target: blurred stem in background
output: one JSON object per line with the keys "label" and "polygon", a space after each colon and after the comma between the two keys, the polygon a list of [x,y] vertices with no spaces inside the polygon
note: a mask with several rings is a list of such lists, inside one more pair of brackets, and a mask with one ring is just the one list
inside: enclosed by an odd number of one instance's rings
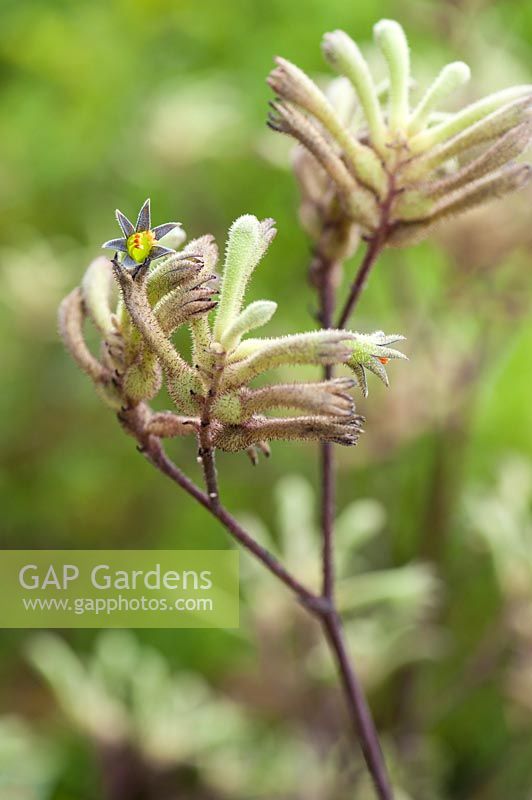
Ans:
{"label": "blurred stem in background", "polygon": [[[337,665],[352,717],[353,724],[379,797],[385,799],[393,797],[376,728],[361,685],[346,649],[335,601],[334,536],[334,521],[336,513],[336,481],[333,443],[325,442],[320,445],[321,455],[321,523],[322,545],[322,594],[325,601],[331,606],[336,624],[331,626],[329,618],[324,618],[323,623],[327,638]],[[309,271],[310,279],[316,289],[319,299],[319,321],[323,328],[329,329],[333,327],[337,304],[336,284],[343,271],[343,260],[330,255],[331,251],[338,253],[345,252],[345,223],[341,216],[339,225],[325,218]],[[371,271],[385,243],[389,206],[389,201],[382,206],[381,222],[377,231],[368,242],[366,252],[352,285],[346,302],[340,314],[338,327],[343,329],[355,309]],[[333,366],[325,366],[324,377],[327,381],[333,377]]]}

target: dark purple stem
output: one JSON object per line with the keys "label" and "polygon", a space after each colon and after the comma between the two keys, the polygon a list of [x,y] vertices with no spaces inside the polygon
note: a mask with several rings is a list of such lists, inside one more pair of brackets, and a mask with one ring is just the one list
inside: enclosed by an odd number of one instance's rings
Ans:
{"label": "dark purple stem", "polygon": [[253,539],[238,522],[219,502],[213,503],[211,498],[194,484],[167,456],[159,439],[150,435],[142,444],[142,451],[149,461],[166,476],[176,483],[220,521],[232,536],[236,540],[257,559],[284,584],[297,595],[303,605],[313,610],[320,606],[320,598],[312,593],[287,571],[283,565],[265,548]]}
{"label": "dark purple stem", "polygon": [[216,510],[220,504],[217,474],[215,456],[215,452],[212,444],[211,427],[211,408],[215,397],[215,393],[212,388],[208,393],[207,397],[204,402],[198,437],[199,446],[198,453],[198,458],[202,465],[205,483],[207,490],[209,502],[213,510]]}
{"label": "dark purple stem", "polygon": [[338,672],[343,685],[356,735],[358,739],[379,800],[393,800],[393,794],[374,722],[362,688],[354,670],[346,649],[342,625],[338,615],[335,611],[330,614],[323,614],[322,621],[324,631],[337,665]]}
{"label": "dark purple stem", "polygon": [[[335,496],[336,482],[333,445],[324,442],[321,446],[321,478],[322,578],[322,596],[324,603],[324,611],[320,616],[325,635],[331,650],[345,694],[350,717],[379,800],[394,800],[375,725],[361,685],[347,653],[341,621],[335,606],[334,536]],[[332,328],[335,304],[334,278],[337,266],[322,259],[318,289],[320,301],[320,321],[323,328]],[[380,248],[375,248],[369,264],[366,257],[362,266],[366,276]],[[333,368],[326,366],[324,372],[325,379],[331,379]]]}
{"label": "dark purple stem", "polygon": [[381,206],[381,215],[379,225],[369,241],[364,257],[350,289],[348,296],[338,320],[337,327],[341,329],[346,326],[359,301],[368,279],[370,272],[385,244],[390,231],[390,224],[389,220],[391,207],[395,194],[394,181],[390,176],[388,193]]}
{"label": "dark purple stem", "polygon": [[[337,667],[347,700],[351,719],[358,739],[379,800],[394,800],[376,728],[362,688],[346,650],[341,620],[335,608],[334,537],[335,495],[336,484],[333,445],[325,442],[321,447],[322,502],[321,507],[322,549],[322,596],[331,611],[321,614],[321,621]],[[345,327],[361,296],[372,268],[385,244],[389,231],[389,216],[394,194],[394,179],[390,179],[388,195],[382,203],[380,224],[369,242],[365,254],[339,318],[338,328]],[[316,282],[320,300],[320,320],[323,328],[332,328],[335,306],[334,276],[339,265],[322,258],[318,273],[321,279]],[[324,379],[331,379],[332,367],[325,367]]]}

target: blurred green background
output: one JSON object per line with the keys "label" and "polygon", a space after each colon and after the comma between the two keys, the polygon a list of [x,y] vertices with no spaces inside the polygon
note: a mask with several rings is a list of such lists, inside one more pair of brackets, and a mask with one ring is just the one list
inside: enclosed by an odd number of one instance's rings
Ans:
{"label": "blurred green background", "polygon": [[[221,247],[232,219],[245,212],[276,218],[279,234],[250,286],[251,299],[267,297],[279,302],[273,334],[314,327],[315,300],[305,278],[311,249],[297,219],[297,191],[290,170],[290,143],[265,128],[269,92],[265,82],[275,54],[282,54],[315,76],[326,76],[319,45],[323,32],[342,27],[371,52],[371,26],[384,15],[403,23],[411,44],[414,74],[423,86],[446,60],[464,59],[474,75],[464,99],[531,79],[532,6],[517,0],[476,0],[347,3],[342,0],[187,2],[176,0],[1,0],[0,83],[2,109],[0,265],[0,527],[3,548],[192,548],[229,546],[224,533],[212,519],[147,466],[65,353],[56,333],[56,307],[75,284],[102,241],[117,234],[113,213],[117,206],[131,216],[149,194],[155,220],[180,219],[190,237],[214,233]],[[408,365],[390,365],[391,389],[372,381],[369,399],[358,404],[368,421],[360,447],[339,453],[339,508],[361,497],[379,511],[352,569],[385,572],[389,581],[374,602],[351,613],[366,647],[367,684],[402,797],[530,800],[532,793],[532,543],[530,510],[532,438],[530,356],[532,340],[529,299],[532,238],[529,220],[530,191],[449,224],[435,239],[409,250],[386,252],[373,276],[354,323],[359,331],[398,330],[407,336]],[[179,797],[371,798],[358,771],[343,782],[352,750],[329,669],[315,667],[311,631],[290,604],[278,606],[276,587],[268,585],[259,614],[244,579],[242,631],[142,631],[135,646],[152,647],[177,677],[192,670],[208,695],[207,708],[231,701],[231,713],[246,714],[247,733],[235,743],[197,744],[218,759],[236,762],[232,774],[177,748],[170,782],[130,794],[113,790],[116,765],[136,763],[83,727],[68,708],[61,713],[26,656],[30,633],[0,633],[0,714],[25,730],[0,735],[0,755],[18,742],[22,775],[46,743],[56,748],[46,778],[27,779],[26,798]],[[253,469],[244,455],[219,457],[222,491],[228,508],[258,518],[280,542],[279,509],[293,493],[282,476],[293,475],[304,496],[291,519],[291,535],[318,549],[303,521],[318,474],[312,446],[276,443],[272,458]],[[99,646],[92,631],[63,635],[83,660]],[[175,460],[197,475],[192,443],[172,444]],[[308,786],[304,776],[315,759],[332,778]],[[227,709],[196,724],[223,732]],[[397,576],[401,574],[412,605],[398,610]],[[409,566],[430,571],[426,583],[399,571]],[[398,617],[411,638],[395,636]],[[251,778],[242,765],[261,763]],[[355,514],[354,528],[369,523]],[[308,676],[303,688],[296,667]]]}

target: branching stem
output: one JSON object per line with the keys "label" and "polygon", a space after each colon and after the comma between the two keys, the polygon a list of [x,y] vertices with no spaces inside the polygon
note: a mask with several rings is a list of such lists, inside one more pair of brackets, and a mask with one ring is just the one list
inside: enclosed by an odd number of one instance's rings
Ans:
{"label": "branching stem", "polygon": [[220,504],[215,455],[215,450],[212,439],[212,406],[216,399],[218,383],[221,372],[221,367],[216,356],[213,360],[212,370],[210,376],[210,385],[204,398],[198,438],[199,445],[198,458],[202,465],[209,501],[213,509],[219,508]]}
{"label": "branching stem", "polygon": [[138,448],[152,465],[181,488],[215,517],[234,539],[290,590],[306,610],[320,621],[333,656],[346,694],[350,715],[365,758],[375,783],[379,800],[394,800],[387,783],[385,767],[376,733],[363,692],[348,659],[341,622],[332,602],[322,595],[316,594],[306,587],[279,562],[277,558],[253,538],[220,502],[215,470],[210,476],[208,481],[214,481],[217,502],[213,503],[212,498],[198,487],[186,474],[182,472],[166,454],[160,438],[149,432],[146,422],[149,418],[145,407],[138,406],[122,411],[119,416],[122,426],[138,441]]}
{"label": "branching stem", "polygon": [[347,298],[339,317],[337,327],[341,329],[346,326],[360,299],[372,269],[386,243],[387,238],[390,232],[390,212],[392,203],[396,193],[393,176],[390,176],[388,193],[381,206],[380,222],[378,228],[369,240],[365,254],[352,284]]}
{"label": "branching stem", "polygon": [[165,451],[160,438],[150,433],[145,423],[145,417],[140,406],[120,412],[120,421],[126,429],[137,441],[139,450],[153,466],[175,483],[220,521],[233,538],[259,561],[277,578],[295,594],[303,605],[311,610],[320,606],[319,597],[298,581],[278,560],[274,555],[256,541],[220,503],[213,503],[209,495],[201,490],[185,473],[180,470],[168,456]]}

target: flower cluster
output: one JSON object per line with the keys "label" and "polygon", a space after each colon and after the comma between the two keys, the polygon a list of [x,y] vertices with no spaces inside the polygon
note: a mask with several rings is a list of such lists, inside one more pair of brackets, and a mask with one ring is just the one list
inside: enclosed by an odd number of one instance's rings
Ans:
{"label": "flower cluster", "polygon": [[[163,437],[198,433],[204,423],[210,426],[213,446],[229,451],[246,450],[255,461],[257,450],[267,452],[270,439],[315,439],[347,445],[356,444],[363,419],[357,414],[350,390],[358,383],[366,395],[366,368],[388,383],[384,366],[389,359],[406,357],[387,345],[403,337],[386,337],[382,332],[366,335],[343,330],[322,330],[271,338],[255,338],[247,335],[268,323],[277,309],[276,303],[264,299],[244,305],[247,284],[275,234],[273,220],[260,221],[249,214],[239,218],[230,229],[221,279],[216,274],[218,250],[210,235],[192,241],[180,251],[159,252],[159,246],[148,243],[148,233],[167,232],[177,224],[173,223],[150,230],[149,205],[144,204],[134,234],[122,214],[118,216],[126,238],[104,244],[127,253],[125,260],[98,258],[89,267],[80,285],[61,303],[60,330],[67,347],[81,368],[91,377],[106,402],[119,411],[136,409],[150,434]],[[346,365],[355,376],[315,382],[268,383],[256,389],[254,379],[276,368],[303,365]],[[159,391],[164,380],[178,412],[153,412],[147,404]],[[192,361],[187,361],[171,341],[175,330],[186,324],[192,335]],[[88,316],[103,339],[99,357],[92,354],[85,341],[82,324]],[[145,234],[143,256],[130,254],[134,235]],[[113,275],[120,289],[117,305],[112,302]],[[270,416],[276,410],[295,410],[296,416]]]}
{"label": "flower cluster", "polygon": [[410,103],[411,84],[409,47],[403,29],[397,22],[382,19],[374,28],[375,41],[386,61],[389,77],[385,84],[376,85],[367,63],[355,42],[342,30],[324,35],[323,50],[326,60],[341,77],[326,94],[299,68],[281,57],[267,80],[277,96],[269,121],[270,127],[294,137],[312,157],[311,167],[306,157],[297,165],[303,190],[303,213],[307,228],[312,228],[312,207],[316,198],[316,184],[327,184],[346,216],[367,236],[382,235],[388,245],[403,246],[424,238],[440,221],[521,187],[530,177],[530,165],[515,162],[531,140],[532,85],[524,85],[502,90],[453,113],[441,112],[440,103],[469,79],[470,69],[461,61],[446,65],[413,108]]}

